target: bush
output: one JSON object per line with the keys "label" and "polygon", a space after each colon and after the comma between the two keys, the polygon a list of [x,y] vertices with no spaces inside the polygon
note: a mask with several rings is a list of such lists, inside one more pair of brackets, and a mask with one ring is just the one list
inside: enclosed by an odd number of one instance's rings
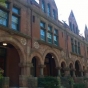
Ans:
{"label": "bush", "polygon": [[38,78],[38,87],[49,88],[60,88],[60,79],[55,77],[45,77],[43,78]]}
{"label": "bush", "polygon": [[73,88],[86,88],[86,85],[83,83],[75,83],[73,86]]}

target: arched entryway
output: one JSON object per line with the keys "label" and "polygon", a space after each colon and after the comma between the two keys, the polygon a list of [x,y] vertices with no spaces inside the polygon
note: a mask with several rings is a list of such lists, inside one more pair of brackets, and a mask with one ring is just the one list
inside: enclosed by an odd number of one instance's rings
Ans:
{"label": "arched entryway", "polygon": [[73,76],[73,64],[71,62],[69,66],[70,70],[70,76]]}
{"label": "arched entryway", "polygon": [[21,73],[19,65],[20,61],[20,57],[17,50],[12,44],[8,43],[0,42],[0,69],[1,67],[4,71],[4,74],[2,74],[6,77],[9,77],[10,79],[10,87],[18,87],[19,85],[19,76]]}
{"label": "arched entryway", "polygon": [[61,64],[61,68],[60,72],[62,77],[66,76],[65,75],[65,70],[64,69],[66,66],[65,62],[62,62]]}
{"label": "arched entryway", "polygon": [[40,73],[39,66],[40,62],[38,58],[39,57],[34,56],[32,59],[32,62],[33,66],[31,70],[31,72],[32,76],[37,77],[41,74]]}
{"label": "arched entryway", "polygon": [[57,76],[57,71],[55,62],[55,58],[52,54],[48,53],[45,58],[45,63],[44,61],[45,66],[44,71],[44,76]]}
{"label": "arched entryway", "polygon": [[76,69],[75,73],[76,77],[80,77],[81,76],[80,67],[81,66],[79,61],[77,61],[79,60],[75,61],[75,69]]}

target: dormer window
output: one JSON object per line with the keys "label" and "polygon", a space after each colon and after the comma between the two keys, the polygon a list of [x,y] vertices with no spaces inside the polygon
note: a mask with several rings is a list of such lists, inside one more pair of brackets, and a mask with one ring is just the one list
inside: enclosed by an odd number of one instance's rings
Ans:
{"label": "dormer window", "polygon": [[72,32],[72,23],[70,21],[70,28]]}
{"label": "dormer window", "polygon": [[56,12],[53,8],[53,18],[56,19]]}
{"label": "dormer window", "polygon": [[44,0],[42,0],[42,9],[44,13],[45,11],[45,4]]}
{"label": "dormer window", "polygon": [[50,4],[48,2],[47,12],[49,17],[51,14],[51,10],[50,12],[51,7],[50,9]]}

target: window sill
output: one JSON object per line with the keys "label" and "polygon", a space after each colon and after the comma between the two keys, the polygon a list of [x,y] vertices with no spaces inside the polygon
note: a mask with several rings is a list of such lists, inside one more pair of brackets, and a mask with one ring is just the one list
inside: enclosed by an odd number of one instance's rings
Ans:
{"label": "window sill", "polygon": [[47,45],[50,47],[58,49],[61,51],[63,49],[59,46],[58,46],[45,42],[47,41],[38,40],[37,39],[38,43],[42,44]]}
{"label": "window sill", "polygon": [[84,57],[82,55],[71,52],[72,55],[75,55],[82,58]]}
{"label": "window sill", "polygon": [[0,30],[3,30],[11,34],[20,36],[30,39],[31,37],[27,35],[22,33],[19,31],[14,30],[9,28],[2,25],[0,25]]}

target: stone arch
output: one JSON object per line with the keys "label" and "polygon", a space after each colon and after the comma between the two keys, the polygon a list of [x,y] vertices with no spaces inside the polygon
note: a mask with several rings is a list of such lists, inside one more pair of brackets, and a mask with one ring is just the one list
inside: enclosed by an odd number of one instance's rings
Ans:
{"label": "stone arch", "polygon": [[59,67],[61,67],[61,63],[64,62],[67,68],[67,64],[65,60],[63,59],[62,58],[59,62]]}
{"label": "stone arch", "polygon": [[20,58],[20,62],[23,62],[24,61],[26,57],[24,53],[24,49],[22,47],[24,46],[20,45],[22,44],[18,42],[15,38],[11,37],[2,37],[1,35],[0,42],[4,42],[12,44],[16,49],[18,51]]}
{"label": "stone arch", "polygon": [[74,65],[75,68],[75,62],[78,62],[80,71],[82,68],[82,66],[81,61],[77,60],[75,60]]}
{"label": "stone arch", "polygon": [[76,60],[75,63],[75,73],[76,77],[80,77],[81,76],[81,72],[80,71],[82,70],[82,66],[79,60]]}
{"label": "stone arch", "polygon": [[38,60],[40,64],[41,65],[45,64],[43,62],[42,55],[38,52],[32,52],[30,56],[30,64],[32,61],[33,57],[36,57]]}
{"label": "stone arch", "polygon": [[[58,55],[56,54],[56,52],[50,49],[48,49],[44,52],[44,54],[43,54],[43,61],[45,61],[45,58],[47,54],[50,53],[51,55],[54,56],[55,63],[57,68],[59,65],[58,64],[59,64],[59,61],[58,61]],[[44,63],[44,62],[43,63]]]}
{"label": "stone arch", "polygon": [[71,64],[72,65],[74,69],[74,63],[71,61],[68,62],[68,68]]}

